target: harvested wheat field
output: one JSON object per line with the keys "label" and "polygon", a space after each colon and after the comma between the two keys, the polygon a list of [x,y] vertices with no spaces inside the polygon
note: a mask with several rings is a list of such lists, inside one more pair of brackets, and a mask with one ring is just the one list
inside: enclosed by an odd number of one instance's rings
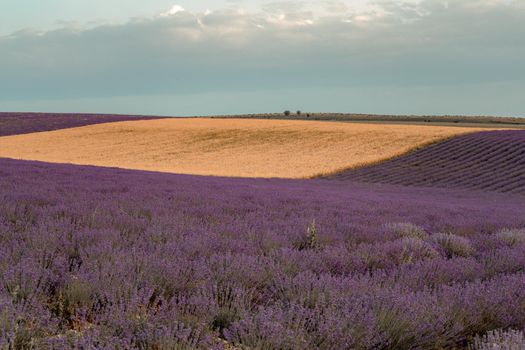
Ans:
{"label": "harvested wheat field", "polygon": [[402,154],[427,144],[453,136],[481,130],[476,128],[408,125],[362,124],[332,122],[229,119],[161,119],[108,123],[54,131],[12,136],[0,137],[0,157],[60,163],[103,166],[186,174],[244,177],[259,177],[306,178],[383,160]]}

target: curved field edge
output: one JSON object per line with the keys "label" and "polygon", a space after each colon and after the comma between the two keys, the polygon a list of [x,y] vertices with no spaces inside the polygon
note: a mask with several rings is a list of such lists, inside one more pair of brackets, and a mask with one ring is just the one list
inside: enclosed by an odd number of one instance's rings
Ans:
{"label": "curved field edge", "polygon": [[477,193],[436,189],[407,189],[403,187],[310,180],[236,179],[167,174],[0,159],[0,299],[2,322],[0,344],[62,349],[83,348],[146,349],[154,348],[223,349],[230,347],[257,349],[291,349],[452,348],[472,340],[475,336],[497,328],[525,328],[525,207],[522,197],[492,193]]}
{"label": "curved field edge", "polygon": [[481,129],[476,128],[406,125],[355,124],[336,122],[190,118],[186,119],[167,119],[110,123],[35,134],[18,135],[0,138],[0,156],[9,158],[133,169],[164,172],[216,176],[278,178],[310,178],[321,173],[331,173],[339,169],[371,163],[408,152],[415,147],[455,135],[473,132]]}
{"label": "curved field edge", "polygon": [[376,166],[381,164],[387,162],[410,155],[431,146],[464,135],[473,133],[484,132],[476,130],[467,132],[457,135],[453,135],[430,141],[415,146],[407,150],[402,151],[397,154],[381,159],[375,160],[377,161],[359,163],[348,167],[344,167],[328,172],[320,172],[308,178],[311,179],[330,179],[335,176],[354,170]]}
{"label": "curved field edge", "polygon": [[46,113],[0,112],[0,136],[7,136],[24,134],[57,130],[103,123],[134,120],[143,120],[160,119],[164,117],[132,115],[87,114],[71,113]]}
{"label": "curved field edge", "polygon": [[488,131],[458,136],[432,145],[403,156],[373,165],[345,171],[325,177],[326,179],[380,183],[386,183],[409,186],[443,187],[518,193],[525,193],[525,131],[511,130],[503,131]]}

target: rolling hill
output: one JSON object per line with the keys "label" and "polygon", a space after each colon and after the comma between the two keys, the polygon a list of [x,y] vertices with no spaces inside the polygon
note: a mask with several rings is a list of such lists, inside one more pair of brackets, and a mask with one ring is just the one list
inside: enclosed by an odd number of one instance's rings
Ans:
{"label": "rolling hill", "polygon": [[187,118],[132,121],[101,124],[46,132],[0,137],[0,157],[60,163],[67,163],[188,174],[241,177],[254,177],[307,178],[326,173],[331,173],[347,168],[384,160],[437,141],[451,137],[485,129],[460,127],[417,125],[370,124],[335,122],[233,119]]}

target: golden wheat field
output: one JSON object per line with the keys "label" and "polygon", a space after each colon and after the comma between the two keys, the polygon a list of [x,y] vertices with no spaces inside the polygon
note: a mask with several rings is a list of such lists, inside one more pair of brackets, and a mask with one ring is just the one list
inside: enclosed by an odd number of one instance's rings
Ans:
{"label": "golden wheat field", "polygon": [[4,137],[0,137],[0,157],[51,162],[114,167],[176,173],[241,177],[260,177],[307,178],[386,159],[399,155],[426,144],[456,135],[481,130],[476,128],[433,126],[301,121],[229,119],[196,119],[166,119],[109,123],[54,131]]}

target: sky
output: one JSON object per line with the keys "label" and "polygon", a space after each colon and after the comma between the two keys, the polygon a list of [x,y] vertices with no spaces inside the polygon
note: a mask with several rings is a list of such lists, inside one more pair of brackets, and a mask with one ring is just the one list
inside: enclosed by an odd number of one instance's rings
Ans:
{"label": "sky", "polygon": [[1,0],[0,8],[0,111],[80,112],[171,115],[203,115],[280,112],[286,109],[303,111],[393,114],[445,114],[525,116],[525,0],[367,0],[272,1],[256,0]]}

